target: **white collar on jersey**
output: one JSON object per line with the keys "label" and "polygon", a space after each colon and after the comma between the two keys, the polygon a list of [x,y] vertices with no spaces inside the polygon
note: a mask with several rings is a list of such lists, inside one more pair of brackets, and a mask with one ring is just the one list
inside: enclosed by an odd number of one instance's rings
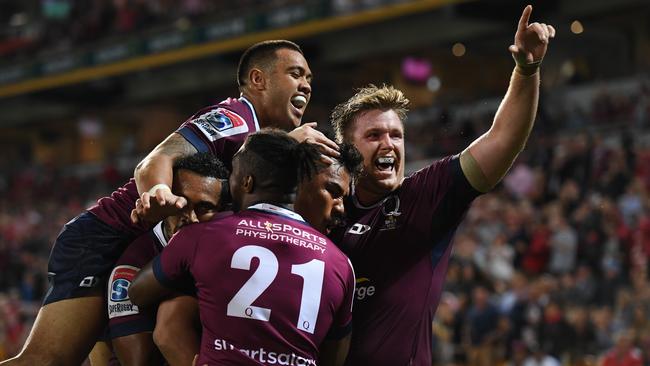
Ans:
{"label": "white collar on jersey", "polygon": [[253,105],[245,96],[241,95],[239,99],[247,104],[251,110],[253,116],[256,129],[256,131],[260,131],[260,127],[256,113],[256,112]]}
{"label": "white collar on jersey", "polygon": [[271,213],[278,214],[303,222],[305,222],[301,215],[285,208],[270,204],[264,203],[259,203],[248,207],[248,209],[254,209],[263,211]]}
{"label": "white collar on jersey", "polygon": [[163,221],[160,221],[159,223],[154,226],[153,231],[154,234],[163,247],[165,247],[168,245],[168,241],[165,237],[163,229]]}

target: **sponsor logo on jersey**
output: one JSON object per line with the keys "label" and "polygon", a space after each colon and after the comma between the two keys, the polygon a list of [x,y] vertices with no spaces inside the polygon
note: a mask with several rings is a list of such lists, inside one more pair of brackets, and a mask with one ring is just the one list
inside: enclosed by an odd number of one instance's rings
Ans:
{"label": "sponsor logo on jersey", "polygon": [[224,339],[220,339],[216,338],[213,343],[215,351],[222,352],[237,352],[242,353],[253,360],[265,365],[277,365],[300,366],[304,366],[317,365],[316,360],[311,358],[303,357],[289,350],[283,352],[275,350],[270,350],[264,347],[260,347],[256,345],[252,346],[247,346],[235,345]]}
{"label": "sponsor logo on jersey", "polygon": [[375,287],[369,279],[365,277],[361,277],[356,279],[355,295],[355,299],[360,301],[366,299],[364,298],[370,297],[374,295],[376,291]]}
{"label": "sponsor logo on jersey", "polygon": [[94,276],[87,276],[80,282],[79,287],[85,287],[90,288],[95,287],[98,283],[98,278]]}
{"label": "sponsor logo on jersey", "polygon": [[225,108],[217,108],[207,112],[192,120],[191,123],[198,127],[205,136],[211,141],[215,141],[224,137],[231,136],[248,132],[249,130],[248,126],[243,118],[237,114]]}
{"label": "sponsor logo on jersey", "polygon": [[292,225],[284,223],[275,223],[267,221],[263,221],[247,219],[241,219],[235,230],[235,235],[282,242],[325,253],[327,243],[326,239],[322,236],[306,231]]}
{"label": "sponsor logo on jersey", "polygon": [[109,279],[108,298],[108,306],[109,318],[121,317],[122,316],[138,314],[138,307],[131,303],[128,294],[128,290],[135,276],[136,276],[140,268],[126,265],[119,265],[114,268]]}
{"label": "sponsor logo on jersey", "polygon": [[372,228],[368,225],[367,225],[359,223],[356,223],[350,227],[347,232],[351,234],[358,235],[362,235],[369,231]]}

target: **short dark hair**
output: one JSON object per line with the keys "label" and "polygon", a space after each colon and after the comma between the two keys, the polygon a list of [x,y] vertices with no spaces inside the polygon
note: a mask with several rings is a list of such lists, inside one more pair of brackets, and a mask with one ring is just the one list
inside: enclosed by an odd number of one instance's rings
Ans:
{"label": "short dark hair", "polygon": [[363,158],[361,154],[354,145],[348,143],[339,144],[339,150],[340,156],[334,159],[337,161],[338,165],[339,164],[348,171],[352,182],[355,182],[362,171],[363,165]]}
{"label": "short dark hair", "polygon": [[299,143],[282,130],[266,128],[248,136],[243,150],[234,157],[245,161],[241,168],[247,173],[254,175],[258,184],[265,184],[264,188],[272,189],[279,193],[285,194],[294,192],[299,181],[310,178],[317,172],[320,154],[316,146],[305,142]]}
{"label": "short dark hair", "polygon": [[173,167],[173,172],[175,173],[180,169],[188,170],[204,177],[210,177],[220,179],[228,179],[229,175],[229,171],[219,159],[213,154],[209,152],[198,152],[198,153],[180,158],[175,161]]}
{"label": "short dark hair", "polygon": [[286,40],[267,40],[255,44],[248,48],[242,55],[239,62],[237,72],[237,83],[240,88],[246,85],[246,80],[249,73],[252,68],[261,66],[265,67],[271,64],[271,62],[275,61],[276,51],[282,49],[290,49],[303,54],[302,49],[296,43]]}

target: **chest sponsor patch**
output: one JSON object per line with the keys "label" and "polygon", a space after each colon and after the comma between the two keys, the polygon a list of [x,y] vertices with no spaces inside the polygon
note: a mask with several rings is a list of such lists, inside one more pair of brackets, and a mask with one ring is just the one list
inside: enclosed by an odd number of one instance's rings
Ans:
{"label": "chest sponsor patch", "polygon": [[359,223],[355,223],[354,225],[349,228],[347,232],[351,234],[360,235],[362,235],[369,231],[370,231],[371,227],[368,225],[363,224]]}
{"label": "chest sponsor patch", "polygon": [[114,268],[109,279],[108,296],[108,310],[109,318],[121,317],[122,316],[138,314],[139,310],[137,306],[132,303],[128,295],[128,290],[139,270],[137,267],[125,265],[121,265]]}
{"label": "chest sponsor patch", "polygon": [[374,295],[376,291],[376,288],[370,279],[366,277],[356,278],[355,295],[357,301],[361,301],[365,299]]}
{"label": "chest sponsor patch", "polygon": [[217,108],[207,112],[192,120],[191,123],[198,127],[205,136],[211,141],[215,141],[227,136],[231,136],[248,132],[249,130],[248,126],[243,118],[239,115],[225,108]]}

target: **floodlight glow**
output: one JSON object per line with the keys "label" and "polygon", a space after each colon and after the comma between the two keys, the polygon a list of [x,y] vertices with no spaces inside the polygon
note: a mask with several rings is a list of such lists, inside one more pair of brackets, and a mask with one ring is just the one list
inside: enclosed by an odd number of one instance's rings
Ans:
{"label": "floodlight glow", "polygon": [[580,34],[584,32],[584,28],[581,22],[577,20],[576,20],[572,22],[570,28],[572,33],[576,34]]}
{"label": "floodlight glow", "polygon": [[452,54],[457,57],[461,57],[465,54],[466,50],[466,47],[461,43],[455,43],[452,47]]}

